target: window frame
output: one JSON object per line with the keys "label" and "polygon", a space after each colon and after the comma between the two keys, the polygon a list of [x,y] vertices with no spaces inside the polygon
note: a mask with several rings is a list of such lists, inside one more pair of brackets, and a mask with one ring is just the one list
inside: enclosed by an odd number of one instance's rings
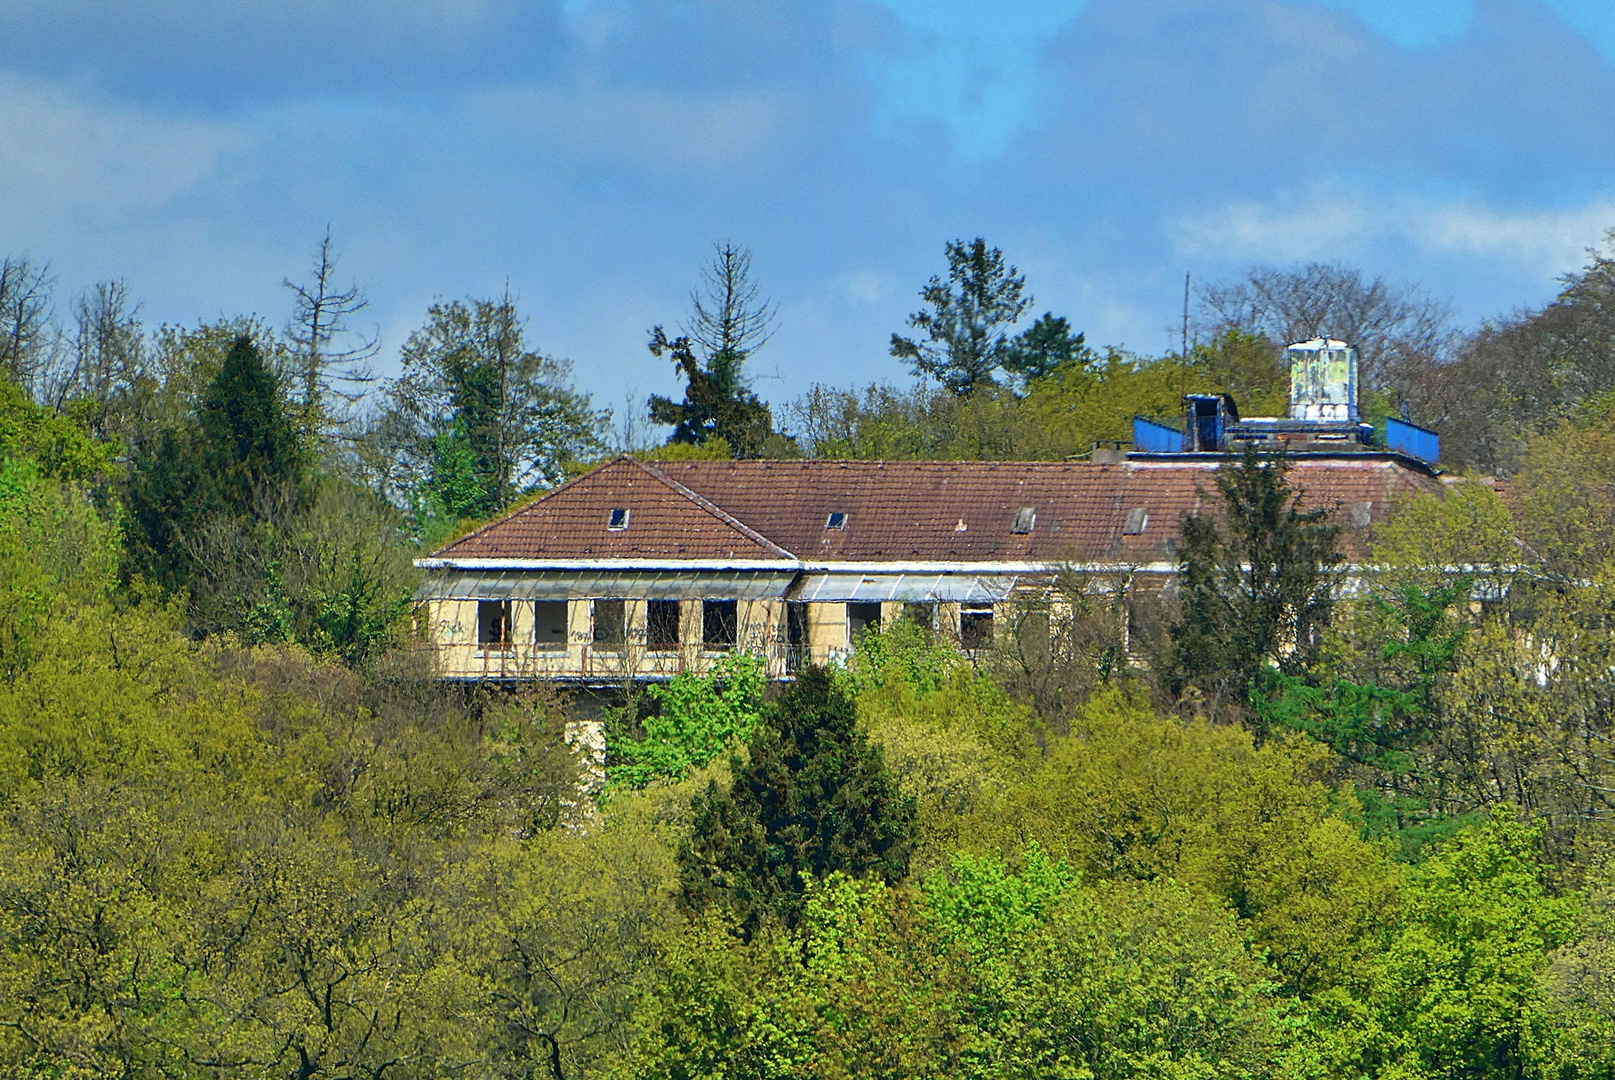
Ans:
{"label": "window frame", "polygon": [[[646,601],[646,650],[656,652],[676,652],[680,650],[683,642],[682,633],[683,613],[680,600],[653,599]],[[658,629],[666,630],[665,614],[670,610],[672,612],[673,624],[673,636],[669,638],[656,636]]]}
{"label": "window frame", "polygon": [[726,652],[735,650],[739,644],[739,618],[738,599],[718,597],[702,599],[702,647],[705,652]]}
{"label": "window frame", "polygon": [[[590,601],[590,619],[591,643],[594,647],[618,651],[626,649],[628,638],[628,617],[627,600],[620,598],[595,598]],[[602,626],[600,618],[602,605],[616,605],[616,609],[620,614],[620,636],[613,638],[602,636]]]}
{"label": "window frame", "polygon": [[[477,616],[476,643],[478,651],[484,653],[504,653],[512,650],[513,606],[510,600],[478,599],[477,604]],[[487,615],[490,609],[498,609],[497,624],[499,628],[499,637],[491,638],[485,635],[487,628],[492,625]]]}
{"label": "window frame", "polygon": [[[960,613],[960,646],[967,651],[977,651],[991,647],[995,639],[995,628],[996,605],[990,602],[974,602],[961,604]],[[983,627],[985,625],[985,636],[983,637]]]}
{"label": "window frame", "polygon": [[[549,652],[562,651],[568,648],[570,635],[570,606],[567,600],[534,600],[533,605],[533,641],[535,649]],[[558,641],[551,638],[541,638],[539,610],[546,605],[559,608],[561,617],[560,624],[560,637]]]}

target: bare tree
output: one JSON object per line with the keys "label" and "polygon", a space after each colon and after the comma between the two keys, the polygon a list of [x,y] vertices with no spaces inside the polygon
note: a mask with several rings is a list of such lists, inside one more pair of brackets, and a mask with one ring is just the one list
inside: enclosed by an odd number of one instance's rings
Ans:
{"label": "bare tree", "polygon": [[54,282],[48,263],[36,265],[25,256],[0,260],[0,364],[6,376],[19,385],[32,391],[38,378],[44,371],[59,343],[59,335],[51,319],[51,292]]}
{"label": "bare tree", "polygon": [[301,424],[306,434],[324,435],[333,424],[342,422],[329,406],[329,399],[336,398],[349,408],[362,396],[362,388],[375,378],[367,364],[379,350],[379,336],[374,334],[336,344],[349,330],[348,319],[368,306],[368,300],[355,283],[342,290],[335,284],[337,260],[329,227],[315,254],[311,279],[306,285],[283,279],[283,285],[294,293],[294,313],[286,332],[294,350],[300,394]]}
{"label": "bare tree", "polygon": [[750,277],[752,258],[750,250],[725,241],[715,246],[716,255],[701,270],[701,285],[691,290],[692,314],[681,329],[709,358],[721,355],[743,358],[764,346],[772,335],[778,308],[762,297],[759,286]]}
{"label": "bare tree", "polygon": [[1389,390],[1402,398],[1406,382],[1423,366],[1446,359],[1454,339],[1448,308],[1414,287],[1390,285],[1382,278],[1367,279],[1360,271],[1335,264],[1312,263],[1295,269],[1253,268],[1244,279],[1232,283],[1212,285],[1200,290],[1202,318],[1214,334],[1231,328],[1266,336],[1278,346],[1321,336],[1342,339],[1358,347],[1360,360],[1359,379],[1368,390]]}
{"label": "bare tree", "polygon": [[120,279],[98,282],[79,296],[74,303],[74,332],[62,364],[48,377],[48,398],[58,410],[70,400],[87,400],[97,404],[94,423],[103,429],[112,400],[131,391],[137,379],[146,372],[145,340],[140,320],[140,303],[130,301],[127,283]]}

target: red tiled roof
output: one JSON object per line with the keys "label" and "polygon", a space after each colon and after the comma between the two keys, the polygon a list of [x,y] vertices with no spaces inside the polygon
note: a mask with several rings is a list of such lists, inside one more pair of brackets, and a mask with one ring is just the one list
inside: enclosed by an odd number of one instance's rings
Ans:
{"label": "red tiled roof", "polygon": [[[1141,563],[1172,557],[1182,514],[1217,507],[1214,459],[1132,460],[1117,464],[1040,462],[682,461],[646,466],[625,457],[443,549],[441,557],[564,558],[619,557],[715,558],[795,557],[808,562],[1035,562],[1058,561]],[[1349,525],[1350,511],[1366,503],[1371,522],[1382,522],[1397,498],[1443,489],[1440,480],[1383,454],[1292,459],[1291,483],[1303,493],[1303,505],[1340,508],[1340,524]],[[631,527],[621,533],[606,533],[606,515],[614,505],[632,509]],[[1361,555],[1366,529],[1349,527],[1342,531],[1342,548],[1350,555]],[[1010,531],[1018,510],[1033,507],[1036,523],[1026,535]],[[1145,511],[1148,523],[1140,535],[1123,534],[1131,511]],[[846,514],[845,529],[825,528],[832,512]]]}
{"label": "red tiled roof", "polygon": [[[788,559],[791,555],[707,500],[633,458],[623,457],[596,469],[544,497],[449,544],[436,554],[446,558],[574,558]],[[615,532],[608,527],[613,509],[629,510],[628,527]]]}

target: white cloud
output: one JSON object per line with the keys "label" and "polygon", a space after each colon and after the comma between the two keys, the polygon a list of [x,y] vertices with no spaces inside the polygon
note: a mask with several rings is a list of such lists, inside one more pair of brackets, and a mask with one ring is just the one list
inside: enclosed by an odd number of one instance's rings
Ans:
{"label": "white cloud", "polygon": [[1377,231],[1382,223],[1369,209],[1365,199],[1332,191],[1316,190],[1301,198],[1284,198],[1268,203],[1241,201],[1228,204],[1208,214],[1170,218],[1165,225],[1169,237],[1182,254],[1204,254],[1285,259],[1317,257],[1334,247]]}
{"label": "white cloud", "polygon": [[1421,238],[1426,245],[1444,251],[1505,258],[1541,271],[1562,272],[1580,265],[1587,248],[1600,244],[1607,230],[1615,226],[1615,199],[1602,199],[1568,210],[1507,213],[1476,205],[1459,204],[1434,210],[1423,219]]}
{"label": "white cloud", "polygon": [[245,146],[246,138],[236,129],[197,121],[157,117],[129,109],[97,105],[45,84],[0,74],[0,156],[0,221],[15,229],[33,229],[56,217],[79,221],[85,213],[115,214],[157,207],[211,175],[222,155]]}
{"label": "white cloud", "polygon": [[858,270],[839,276],[836,280],[836,284],[841,292],[850,299],[865,303],[878,303],[892,292],[893,284],[889,276],[868,270]]}
{"label": "white cloud", "polygon": [[1400,242],[1434,255],[1468,255],[1511,264],[1529,272],[1552,275],[1572,269],[1581,264],[1585,249],[1598,243],[1615,223],[1615,198],[1596,199],[1574,208],[1543,210],[1505,210],[1469,201],[1442,204],[1404,197],[1377,202],[1364,195],[1319,187],[1302,196],[1281,197],[1268,202],[1236,201],[1208,213],[1175,217],[1166,222],[1166,233],[1181,254],[1267,259],[1329,259],[1372,242]]}

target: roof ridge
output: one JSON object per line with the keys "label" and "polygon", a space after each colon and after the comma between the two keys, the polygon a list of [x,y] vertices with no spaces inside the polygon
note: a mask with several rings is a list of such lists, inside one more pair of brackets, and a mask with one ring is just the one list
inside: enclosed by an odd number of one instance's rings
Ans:
{"label": "roof ridge", "polygon": [[648,463],[630,455],[622,455],[629,461],[638,466],[646,473],[753,541],[771,550],[784,558],[796,559],[796,556],[703,496],[668,476]]}

